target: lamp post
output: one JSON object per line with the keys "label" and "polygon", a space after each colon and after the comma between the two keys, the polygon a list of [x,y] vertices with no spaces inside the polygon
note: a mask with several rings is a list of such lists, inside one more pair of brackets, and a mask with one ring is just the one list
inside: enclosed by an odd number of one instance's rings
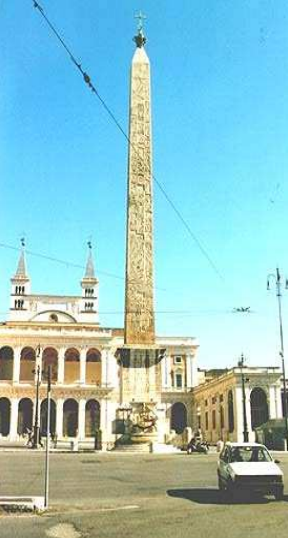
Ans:
{"label": "lamp post", "polygon": [[245,385],[245,380],[243,371],[244,361],[244,357],[242,353],[241,357],[238,362],[238,366],[240,369],[241,374],[242,394],[243,415],[243,441],[245,442],[249,442],[249,434],[247,424],[246,400]]}
{"label": "lamp post", "polygon": [[48,508],[49,502],[49,460],[50,438],[50,429],[51,396],[51,367],[49,364],[47,374],[47,412],[46,435],[46,444],[45,467],[45,489],[44,500],[45,508]]}
{"label": "lamp post", "polygon": [[[40,440],[40,436],[39,415],[39,389],[41,381],[41,369],[39,363],[37,367],[32,373],[36,373],[36,388],[35,411],[35,416],[33,430],[33,439],[32,448],[38,448]],[[35,351],[36,351],[36,361],[38,357],[39,358],[41,350],[40,348],[40,344],[38,344],[38,345]]]}
{"label": "lamp post", "polygon": [[[286,450],[288,450],[288,430],[287,407],[287,401],[286,378],[285,371],[284,348],[284,343],[283,332],[282,319],[281,296],[282,298],[281,289],[281,277],[280,273],[279,268],[276,268],[276,274],[269,274],[267,278],[267,290],[270,290],[270,283],[271,279],[275,279],[276,289],[276,295],[278,303],[279,331],[280,329],[280,349],[279,354],[281,358],[282,371],[283,383],[283,411],[285,426],[285,440]],[[288,289],[288,282],[286,278],[285,289]]]}
{"label": "lamp post", "polygon": [[39,444],[39,435],[40,431],[39,420],[39,393],[40,381],[40,376],[41,370],[40,372],[40,367],[38,364],[36,371],[36,390],[35,411],[35,417],[33,431],[33,441],[32,448],[38,448]]}

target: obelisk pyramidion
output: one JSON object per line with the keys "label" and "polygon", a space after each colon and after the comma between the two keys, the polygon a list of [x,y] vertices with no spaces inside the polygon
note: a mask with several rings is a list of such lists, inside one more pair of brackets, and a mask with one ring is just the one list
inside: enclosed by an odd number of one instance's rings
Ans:
{"label": "obelisk pyramidion", "polygon": [[128,174],[127,217],[126,268],[125,311],[125,344],[154,344],[155,338],[153,292],[153,236],[152,185],[152,152],[151,121],[150,82],[150,63],[144,47],[146,41],[141,24],[137,35],[134,39],[137,47],[132,61],[130,95],[129,137]]}

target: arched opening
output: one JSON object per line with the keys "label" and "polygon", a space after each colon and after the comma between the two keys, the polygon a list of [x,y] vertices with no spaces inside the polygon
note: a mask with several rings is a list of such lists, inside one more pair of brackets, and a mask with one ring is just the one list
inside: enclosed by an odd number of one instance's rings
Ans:
{"label": "arched opening", "polygon": [[85,437],[95,437],[95,433],[100,429],[100,405],[98,401],[96,400],[90,400],[86,402],[85,411]]}
{"label": "arched opening", "polygon": [[234,430],[234,410],[233,397],[233,393],[231,389],[228,393],[228,429],[229,433],[232,433]]}
{"label": "arched opening", "polygon": [[7,436],[9,435],[10,427],[10,422],[11,406],[10,402],[8,398],[2,397],[4,398],[0,398],[0,435],[3,436]]}
{"label": "arched opening", "polygon": [[35,369],[36,354],[34,349],[30,347],[26,347],[21,350],[20,361],[20,381],[29,382],[34,381]]}
{"label": "arched opening", "polygon": [[267,398],[265,391],[261,388],[257,387],[251,391],[250,399],[251,415],[251,422],[252,430],[264,423],[268,421],[269,416]]}
{"label": "arched opening", "polygon": [[44,373],[44,377],[48,372],[48,366],[51,366],[51,382],[57,382],[58,372],[58,354],[57,350],[51,347],[49,347],[44,349],[42,357],[42,369]]}
{"label": "arched opening", "polygon": [[79,351],[73,348],[70,348],[66,350],[65,355],[65,359],[64,378],[64,382],[68,384],[75,383],[77,380],[79,383],[80,373],[80,356]]}
{"label": "arched opening", "polygon": [[78,403],[73,399],[69,399],[64,402],[63,411],[63,435],[70,437],[76,437],[78,433]]}
{"label": "arched opening", "polygon": [[180,402],[176,402],[178,403],[173,404],[171,410],[171,415],[170,426],[171,430],[175,430],[176,434],[182,433],[185,428],[186,426],[187,428],[187,410],[184,404]]}
{"label": "arched opening", "polygon": [[22,435],[28,432],[26,431],[28,430],[32,431],[33,411],[33,405],[32,401],[28,398],[24,398],[20,400],[18,407],[18,424],[17,431],[19,435]]}
{"label": "arched opening", "polygon": [[[46,436],[47,432],[47,428],[48,402],[47,398],[41,402],[40,411],[40,431],[42,436]],[[54,436],[56,431],[56,406],[55,401],[51,399],[50,402],[50,432],[52,436]]]}
{"label": "arched opening", "polygon": [[96,349],[91,349],[87,351],[86,360],[86,383],[89,384],[94,384],[101,385],[101,353]]}
{"label": "arched opening", "polygon": [[9,381],[13,379],[13,361],[14,353],[12,348],[8,346],[5,346],[0,349],[0,380],[9,380]]}

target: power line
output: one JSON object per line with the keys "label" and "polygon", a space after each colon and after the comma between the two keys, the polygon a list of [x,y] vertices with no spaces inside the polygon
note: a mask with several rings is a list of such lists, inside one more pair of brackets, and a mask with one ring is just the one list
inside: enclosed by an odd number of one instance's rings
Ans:
{"label": "power line", "polygon": [[[41,253],[28,250],[24,251],[29,255],[36,257],[59,263],[68,267],[72,267],[76,268],[85,269],[84,265],[79,264],[65,260],[50,256]],[[121,280],[124,280],[124,277],[111,273],[99,270],[97,270],[98,273],[113,278]],[[0,243],[0,247],[9,249],[17,251],[20,251],[21,249],[8,244],[2,243]]]}
{"label": "power line", "polygon": [[[84,71],[81,65],[77,60],[55,27],[50,21],[46,15],[43,8],[36,0],[32,0],[34,6],[39,12],[46,22],[52,32],[65,50],[74,65],[80,72],[85,82],[92,92],[99,100],[106,111],[119,130],[125,138],[128,143],[137,153],[139,158],[141,157],[132,143],[129,137],[103,98],[101,97],[93,83],[88,73]],[[196,244],[201,252],[220,279],[225,280],[221,274],[205,248],[192,230],[190,226],[167,193],[162,185],[157,179],[153,173],[152,177],[168,203],[183,225],[190,236]]]}

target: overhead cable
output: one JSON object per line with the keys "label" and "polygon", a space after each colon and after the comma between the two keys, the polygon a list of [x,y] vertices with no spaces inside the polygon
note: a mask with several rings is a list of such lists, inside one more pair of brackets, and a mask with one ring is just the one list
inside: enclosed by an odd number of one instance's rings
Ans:
{"label": "overhead cable", "polygon": [[[99,100],[106,111],[119,130],[125,138],[128,143],[137,153],[140,159],[141,157],[134,145],[132,143],[129,137],[105,101],[100,95],[93,83],[89,74],[82,68],[81,63],[78,62],[68,46],[66,44],[64,40],[54,26],[50,21],[45,13],[43,8],[36,0],[32,0],[34,6],[39,12],[59,42],[65,50],[73,64],[78,69],[82,76],[84,81],[93,93]],[[225,280],[208,253],[187,222],[172,200],[166,192],[163,186],[153,174],[152,175],[153,179],[162,193],[166,200],[182,223],[188,233],[220,279]]]}

